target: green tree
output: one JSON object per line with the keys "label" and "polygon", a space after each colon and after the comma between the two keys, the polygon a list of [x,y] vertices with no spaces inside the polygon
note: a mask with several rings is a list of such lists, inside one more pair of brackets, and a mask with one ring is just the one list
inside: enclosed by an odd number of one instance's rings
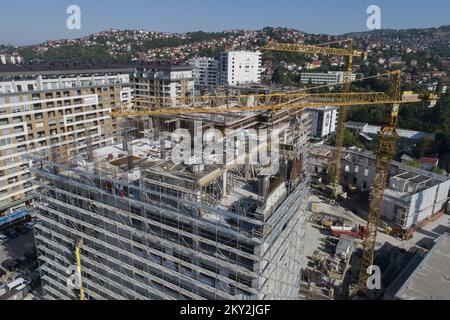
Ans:
{"label": "green tree", "polygon": [[290,78],[286,69],[280,66],[278,67],[277,67],[272,77],[272,81],[275,83],[285,85],[290,85],[292,84],[292,80]]}
{"label": "green tree", "polygon": [[[361,149],[365,149],[365,145],[360,140],[358,135],[347,129],[346,128],[344,135],[344,147],[356,147]],[[334,135],[329,141],[330,145],[335,145],[336,141],[336,137]]]}
{"label": "green tree", "polygon": [[409,161],[405,164],[408,166],[414,168],[421,168],[421,164],[416,160],[411,160],[413,161]]}
{"label": "green tree", "polygon": [[420,158],[434,154],[437,150],[436,151],[436,146],[435,141],[429,138],[424,138],[420,140],[416,146],[413,151],[416,157]]}
{"label": "green tree", "polygon": [[443,169],[437,166],[435,166],[430,170],[434,173],[444,175],[446,174],[446,171]]}

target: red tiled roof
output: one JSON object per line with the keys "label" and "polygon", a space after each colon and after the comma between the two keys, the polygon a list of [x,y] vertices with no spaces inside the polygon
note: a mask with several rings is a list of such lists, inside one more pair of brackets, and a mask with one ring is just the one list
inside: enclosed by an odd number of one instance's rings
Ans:
{"label": "red tiled roof", "polygon": [[424,157],[419,159],[419,163],[424,164],[433,165],[437,165],[439,163],[439,159],[437,158],[430,158]]}

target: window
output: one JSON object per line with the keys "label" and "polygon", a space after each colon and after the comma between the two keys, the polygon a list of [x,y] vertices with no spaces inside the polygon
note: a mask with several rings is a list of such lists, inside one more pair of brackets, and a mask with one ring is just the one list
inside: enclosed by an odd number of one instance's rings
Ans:
{"label": "window", "polygon": [[6,138],[8,139],[1,139],[0,142],[0,146],[3,146],[11,144],[12,142],[11,138]]}
{"label": "window", "polygon": [[13,123],[21,123],[22,121],[22,117],[14,117],[13,119]]}

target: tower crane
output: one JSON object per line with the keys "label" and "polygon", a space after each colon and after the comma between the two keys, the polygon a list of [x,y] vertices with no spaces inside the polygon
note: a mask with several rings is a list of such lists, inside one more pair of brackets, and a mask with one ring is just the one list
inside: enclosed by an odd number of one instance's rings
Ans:
{"label": "tower crane", "polygon": [[78,280],[78,283],[76,282],[79,286],[79,300],[83,301],[84,300],[85,300],[84,288],[82,282],[81,263],[81,248],[83,244],[83,239],[81,239],[77,241],[75,248],[76,268],[76,276]]}
{"label": "tower crane", "polygon": [[[315,54],[341,56],[346,59],[346,71],[344,72],[343,91],[345,93],[349,93],[351,88],[351,78],[353,70],[353,58],[356,57],[367,58],[367,53],[362,51],[355,50],[353,44],[353,39],[350,38],[345,40],[326,43],[321,45],[288,44],[282,43],[270,42],[261,48],[261,50],[270,51],[277,51],[310,54]],[[346,119],[346,110],[345,106],[338,106],[339,108],[339,112],[336,131],[336,137],[335,150],[333,160],[331,163],[331,186],[333,198],[336,198],[342,191],[340,184],[341,163],[340,161],[343,147]],[[347,44],[347,48],[341,48],[325,47],[328,45],[335,43],[342,43],[343,41]]]}
{"label": "tower crane", "polygon": [[[350,88],[351,80],[344,81],[345,93],[310,93],[306,91],[291,93],[276,93],[272,94],[231,96],[222,97],[218,96],[167,98],[149,98],[145,100],[149,109],[141,111],[116,110],[111,113],[111,117],[131,117],[196,113],[236,112],[245,111],[276,111],[284,109],[299,109],[321,107],[331,104],[340,107],[339,128],[338,135],[342,133],[342,138],[337,143],[333,164],[333,182],[335,187],[339,184],[340,170],[346,107],[369,105],[389,105],[385,111],[385,124],[380,133],[380,137],[376,155],[376,171],[375,180],[370,195],[369,214],[364,242],[363,254],[358,282],[354,292],[363,292],[367,290],[367,284],[374,258],[377,233],[381,218],[381,207],[392,161],[396,151],[396,145],[398,137],[396,129],[400,104],[423,102],[436,99],[428,93],[419,95],[415,98],[402,100],[401,87],[401,70],[379,75],[360,79],[356,81],[386,76],[390,76],[392,80],[391,87],[387,93],[379,92],[351,93]],[[347,54],[349,68],[352,64],[352,57],[360,55],[352,49],[345,52],[341,49],[316,47],[311,50],[311,46],[289,45],[284,44],[279,46],[271,43],[263,49],[287,48],[294,52],[312,52],[326,53],[325,49],[331,49],[328,54],[332,52],[337,52],[341,55]],[[251,104],[245,103],[252,100]]]}
{"label": "tower crane", "polygon": [[[377,234],[381,219],[382,213],[382,205],[390,168],[396,152],[398,136],[397,131],[397,127],[400,104],[398,102],[386,107],[384,114],[384,125],[380,132],[380,136],[376,152],[376,171],[373,184],[369,198],[369,208],[366,232],[364,237],[363,252],[359,273],[359,277],[356,285],[351,292],[352,295],[366,292],[368,288],[367,283],[372,271],[372,267],[374,260]],[[401,101],[401,71],[394,71],[391,85],[389,90],[389,94],[393,99],[393,101]],[[435,102],[437,98],[436,94],[426,93],[420,95],[422,101],[430,101]]]}

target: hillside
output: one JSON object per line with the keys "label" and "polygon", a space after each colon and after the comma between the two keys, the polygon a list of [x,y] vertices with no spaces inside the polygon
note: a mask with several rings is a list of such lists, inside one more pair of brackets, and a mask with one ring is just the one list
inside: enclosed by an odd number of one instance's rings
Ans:
{"label": "hillside", "polygon": [[0,52],[7,53],[15,52],[23,57],[26,62],[37,61],[53,61],[70,60],[76,57],[80,60],[129,60],[133,58],[151,60],[168,60],[176,62],[183,61],[194,55],[214,56],[223,50],[249,50],[256,49],[262,44],[269,40],[274,40],[282,42],[302,42],[313,44],[351,37],[355,38],[356,44],[360,46],[365,45],[367,40],[374,41],[381,39],[385,41],[403,39],[413,42],[417,39],[423,39],[425,46],[433,46],[441,50],[443,55],[447,54],[448,44],[450,32],[450,26],[444,26],[437,28],[398,30],[380,30],[368,32],[351,33],[340,36],[334,36],[307,34],[296,29],[267,27],[261,30],[235,30],[219,32],[205,32],[201,31],[182,33],[173,33],[136,30],[110,30],[97,33],[76,40],[51,40],[39,45],[20,47],[16,48],[4,45],[0,46]]}

